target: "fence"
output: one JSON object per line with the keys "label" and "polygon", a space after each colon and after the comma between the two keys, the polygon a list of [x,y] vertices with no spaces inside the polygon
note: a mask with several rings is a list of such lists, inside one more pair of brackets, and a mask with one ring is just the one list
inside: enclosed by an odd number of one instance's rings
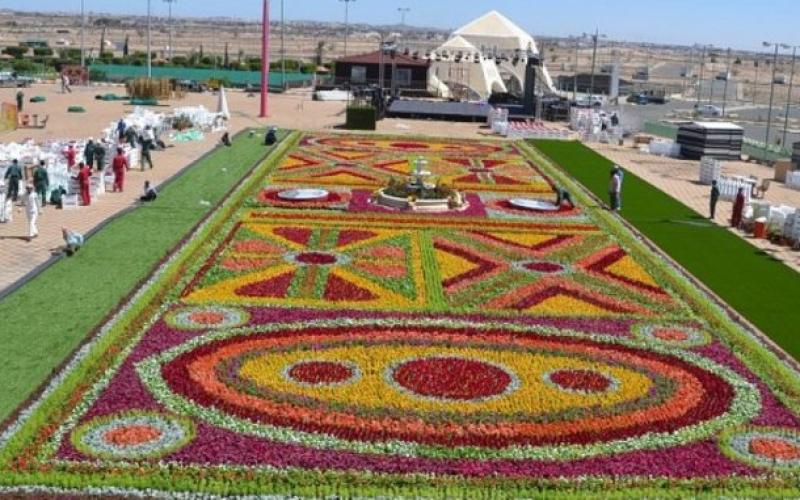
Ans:
{"label": "fence", "polygon": [[[781,159],[785,159],[792,156],[791,152],[783,148],[775,146],[771,146],[765,150],[765,146],[763,142],[756,141],[745,137],[742,149],[742,154],[747,156],[752,159],[763,162],[774,162]],[[672,140],[677,140],[678,126],[663,122],[656,122],[650,121],[645,123],[644,129],[645,133]]]}
{"label": "fence", "polygon": [[[165,79],[186,80],[205,82],[213,79],[226,81],[235,86],[260,85],[261,79],[261,73],[257,71],[241,71],[218,69],[200,69],[176,67],[165,67],[153,66],[152,71],[153,78]],[[104,74],[106,80],[121,81],[143,77],[147,76],[147,66],[91,64],[90,71],[93,75]],[[269,84],[270,88],[295,87],[310,85],[314,78],[314,74],[309,74],[296,72],[283,75],[279,72],[270,72]]]}

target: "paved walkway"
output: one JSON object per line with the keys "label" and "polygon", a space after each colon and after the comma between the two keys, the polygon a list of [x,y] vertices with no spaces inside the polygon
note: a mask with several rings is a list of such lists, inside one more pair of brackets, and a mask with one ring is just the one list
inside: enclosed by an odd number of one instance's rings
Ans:
{"label": "paved walkway", "polygon": [[[650,155],[629,147],[623,147],[600,144],[586,144],[591,148],[645,180],[703,215],[708,215],[710,187],[699,184],[699,161],[681,160]],[[754,238],[739,231],[731,229],[734,233],[800,272],[800,253],[788,247],[774,245],[767,240]],[[760,179],[773,179],[773,169],[768,167],[752,163],[740,162],[723,162],[723,174],[753,176]],[[766,200],[776,205],[784,204],[800,208],[800,192],[787,188],[784,184],[773,182],[766,196]],[[732,215],[732,203],[720,201],[715,222],[721,225],[728,225]]]}

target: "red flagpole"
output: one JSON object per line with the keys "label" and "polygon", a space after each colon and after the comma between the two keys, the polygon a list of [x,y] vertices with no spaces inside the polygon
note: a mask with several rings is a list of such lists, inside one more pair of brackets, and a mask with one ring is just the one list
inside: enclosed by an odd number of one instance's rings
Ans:
{"label": "red flagpole", "polygon": [[261,85],[261,104],[260,117],[265,119],[268,115],[269,101],[268,91],[269,83],[270,60],[269,53],[270,18],[269,11],[269,0],[264,0],[263,5],[263,24],[262,33],[263,37],[262,50],[262,62]]}

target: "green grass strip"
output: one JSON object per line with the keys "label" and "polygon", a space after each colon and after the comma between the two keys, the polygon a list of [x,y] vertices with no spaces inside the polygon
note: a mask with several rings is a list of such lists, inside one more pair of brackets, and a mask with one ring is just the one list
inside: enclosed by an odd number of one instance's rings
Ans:
{"label": "green grass strip", "polygon": [[161,189],[159,199],[154,203],[142,206],[115,219],[87,241],[86,246],[74,258],[60,260],[0,302],[0,316],[4,325],[0,330],[0,343],[3,347],[0,365],[0,379],[5,387],[0,392],[0,421],[8,417],[65,359],[85,338],[154,268],[181,240],[270,150],[263,146],[259,137],[240,134],[231,148],[218,148],[202,158]]}
{"label": "green grass strip", "polygon": [[[800,308],[796,305],[800,292],[800,276],[793,270],[724,228],[710,223],[701,215],[630,172],[625,172],[622,217],[669,255],[739,313],[746,318],[796,359],[800,359],[800,343],[796,325],[800,324]],[[610,174],[613,163],[580,143],[542,140],[531,143],[603,201],[607,199]]]}

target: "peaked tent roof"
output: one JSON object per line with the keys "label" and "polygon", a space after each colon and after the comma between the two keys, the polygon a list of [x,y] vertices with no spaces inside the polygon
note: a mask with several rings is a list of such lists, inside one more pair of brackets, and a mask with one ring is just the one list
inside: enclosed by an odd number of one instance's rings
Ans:
{"label": "peaked tent roof", "polygon": [[464,38],[468,41],[471,39],[477,40],[484,39],[516,39],[515,48],[522,50],[532,49],[535,53],[539,52],[533,37],[506,17],[494,10],[493,10],[455,31],[453,35],[458,35]]}
{"label": "peaked tent roof", "polygon": [[459,35],[455,35],[449,39],[441,46],[440,46],[438,50],[452,50],[473,51],[477,51],[477,48],[471,43],[461,36]]}

